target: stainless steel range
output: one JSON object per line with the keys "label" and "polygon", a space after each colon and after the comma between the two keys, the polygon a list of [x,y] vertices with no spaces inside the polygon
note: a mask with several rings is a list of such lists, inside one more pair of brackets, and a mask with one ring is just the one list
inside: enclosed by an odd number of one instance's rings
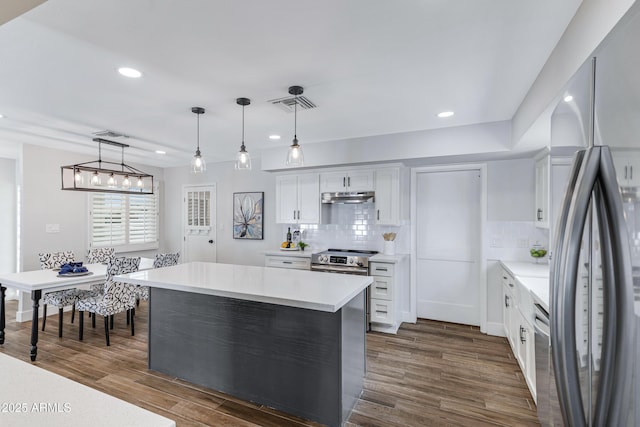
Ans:
{"label": "stainless steel range", "polygon": [[[361,250],[335,249],[329,249],[326,251],[312,254],[311,261],[311,270],[314,271],[361,275],[369,275],[369,258],[378,253],[377,251]],[[367,331],[370,331],[370,287],[367,287],[365,296],[366,306],[366,319]]]}
{"label": "stainless steel range", "polygon": [[326,251],[312,254],[311,261],[311,271],[318,271],[361,275],[369,275],[368,266],[370,257],[378,253],[377,251],[338,249],[329,249]]}

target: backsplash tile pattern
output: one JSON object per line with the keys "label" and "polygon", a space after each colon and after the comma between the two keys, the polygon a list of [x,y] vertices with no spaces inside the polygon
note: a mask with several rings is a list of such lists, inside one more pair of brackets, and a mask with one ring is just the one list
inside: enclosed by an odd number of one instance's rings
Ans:
{"label": "backsplash tile pattern", "polygon": [[316,224],[284,225],[282,229],[282,235],[285,236],[289,226],[292,231],[300,229],[301,235],[301,240],[309,244],[312,251],[323,250],[329,248],[371,250],[383,251],[383,233],[392,232],[397,233],[395,252],[400,253],[409,253],[410,243],[410,226],[379,226],[375,224],[375,206],[369,202],[362,204],[339,204],[323,211],[323,222],[330,223]]}

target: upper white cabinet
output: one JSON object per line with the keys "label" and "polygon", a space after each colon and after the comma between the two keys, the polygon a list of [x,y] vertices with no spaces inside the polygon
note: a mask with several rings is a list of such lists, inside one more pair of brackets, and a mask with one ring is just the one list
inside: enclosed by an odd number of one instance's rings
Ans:
{"label": "upper white cabinet", "polygon": [[619,187],[640,187],[640,152],[627,150],[622,150],[620,151],[613,151],[612,155],[616,169]]}
{"label": "upper white cabinet", "polygon": [[375,176],[375,195],[376,223],[380,225],[396,225],[400,224],[402,220],[401,216],[400,201],[400,173],[399,168],[376,169]]}
{"label": "upper white cabinet", "polygon": [[319,223],[320,211],[319,175],[316,173],[305,173],[307,174],[289,175],[281,175],[276,177],[276,222],[292,224],[298,223],[313,224]]}
{"label": "upper white cabinet", "polygon": [[550,166],[550,159],[549,155],[545,155],[545,156],[536,160],[535,171],[535,215],[534,219],[537,227],[545,228],[549,228],[549,218],[550,214],[549,209],[549,188]]}
{"label": "upper white cabinet", "polygon": [[364,169],[363,170],[332,172],[324,173],[320,174],[320,192],[351,192],[374,191],[374,170]]}

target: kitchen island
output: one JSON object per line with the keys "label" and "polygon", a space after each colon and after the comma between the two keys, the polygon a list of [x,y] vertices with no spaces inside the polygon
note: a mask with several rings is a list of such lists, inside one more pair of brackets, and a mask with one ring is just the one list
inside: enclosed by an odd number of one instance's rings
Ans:
{"label": "kitchen island", "polygon": [[331,426],[339,426],[347,419],[362,389],[365,368],[365,290],[372,282],[372,277],[261,267],[195,262],[155,270],[143,271],[116,277],[120,281],[150,287],[149,314],[149,368],[173,376],[247,400]]}

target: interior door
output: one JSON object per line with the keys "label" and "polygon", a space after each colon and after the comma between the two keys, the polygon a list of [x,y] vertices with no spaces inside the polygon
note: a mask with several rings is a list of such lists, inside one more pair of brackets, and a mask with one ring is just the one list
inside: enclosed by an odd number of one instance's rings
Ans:
{"label": "interior door", "polygon": [[216,244],[216,189],[215,185],[209,185],[205,186],[185,186],[183,193],[184,208],[183,227],[184,231],[183,246],[183,258],[185,262],[201,261],[208,262],[216,262],[217,257]]}
{"label": "interior door", "polygon": [[418,173],[416,177],[416,263],[417,317],[473,325],[480,325],[480,274],[479,267],[480,239],[481,171],[477,169],[462,170],[437,170]]}

